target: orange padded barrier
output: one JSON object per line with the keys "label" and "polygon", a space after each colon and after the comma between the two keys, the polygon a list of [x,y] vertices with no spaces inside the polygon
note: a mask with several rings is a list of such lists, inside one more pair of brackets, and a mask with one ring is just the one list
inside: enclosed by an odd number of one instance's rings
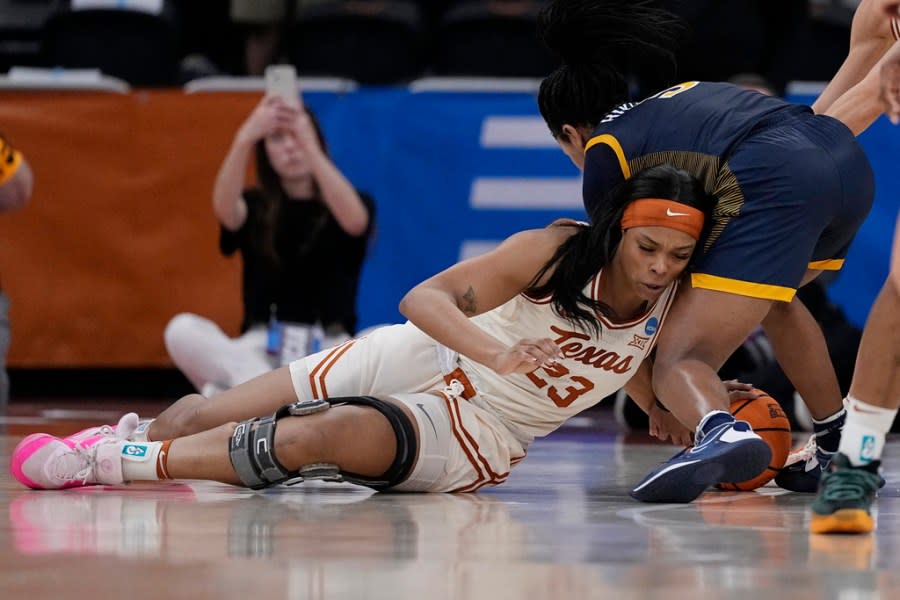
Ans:
{"label": "orange padded barrier", "polygon": [[260,93],[218,93],[184,94],[181,90],[141,91],[126,93],[0,91],[0,129],[24,154],[36,175],[32,202],[22,210],[0,215],[0,285],[11,300],[12,343],[7,365],[14,367],[150,367],[171,365],[161,340],[166,322],[177,312],[192,311],[212,319],[231,334],[236,334],[241,314],[238,258],[226,259],[218,253],[218,226],[212,211],[211,196],[215,175],[238,127],[261,97]]}

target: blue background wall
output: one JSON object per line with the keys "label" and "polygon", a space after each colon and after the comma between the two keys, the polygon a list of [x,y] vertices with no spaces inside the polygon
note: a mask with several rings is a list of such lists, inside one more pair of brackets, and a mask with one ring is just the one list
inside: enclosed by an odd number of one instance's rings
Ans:
{"label": "blue background wall", "polygon": [[[413,92],[405,88],[367,88],[344,94],[310,92],[304,98],[321,119],[334,160],[356,186],[373,194],[377,205],[378,232],[363,274],[358,304],[361,327],[403,320],[396,307],[403,294],[416,283],[453,263],[472,248],[486,247],[521,229],[540,227],[561,216],[582,218],[579,172],[557,148],[539,115],[533,93],[512,92]],[[900,179],[895,162],[900,153],[900,131],[882,118],[861,137],[876,172],[877,194],[874,208],[853,246],[843,271],[829,288],[830,297],[844,309],[852,321],[861,325],[887,271],[889,244],[898,207]],[[484,200],[500,200],[501,206],[484,206]],[[794,97],[795,102],[811,103],[812,97]]]}

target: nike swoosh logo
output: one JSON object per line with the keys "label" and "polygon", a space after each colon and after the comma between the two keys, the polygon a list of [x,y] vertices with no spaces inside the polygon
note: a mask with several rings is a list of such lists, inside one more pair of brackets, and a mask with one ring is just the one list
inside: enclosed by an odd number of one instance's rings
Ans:
{"label": "nike swoosh logo", "polygon": [[437,433],[435,424],[430,416],[425,409],[423,404],[417,402],[416,406],[421,410],[428,420],[431,425],[435,435],[435,439],[439,439],[438,433]]}
{"label": "nike swoosh logo", "polygon": [[642,489],[651,483],[657,480],[661,476],[670,472],[676,469],[682,468],[699,462],[703,459],[697,459],[673,464],[668,466],[656,473],[652,474],[652,476],[648,476],[648,479],[637,486],[633,491],[636,492]]}
{"label": "nike swoosh logo", "polygon": [[667,208],[666,211],[666,215],[670,217],[689,216],[689,213],[673,212],[671,209]]}
{"label": "nike swoosh logo", "polygon": [[694,447],[688,450],[687,454],[691,454],[700,451],[710,445],[718,435],[723,427],[724,426],[729,426],[733,423],[729,422],[730,423],[724,423],[719,425],[707,434],[700,443],[694,445]]}
{"label": "nike swoosh logo", "polygon": [[161,472],[166,479],[171,479],[165,467],[166,462],[166,458],[167,454],[164,450],[159,453],[159,455],[157,463]]}

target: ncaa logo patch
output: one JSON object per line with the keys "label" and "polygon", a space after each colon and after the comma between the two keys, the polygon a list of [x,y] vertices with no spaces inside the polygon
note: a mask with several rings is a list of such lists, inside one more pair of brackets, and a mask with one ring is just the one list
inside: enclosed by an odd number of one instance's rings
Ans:
{"label": "ncaa logo patch", "polygon": [[645,326],[645,334],[649,336],[654,334],[657,330],[659,325],[659,320],[655,317],[651,317],[647,322]]}
{"label": "ncaa logo patch", "polygon": [[146,458],[148,449],[146,445],[140,444],[125,444],[122,449],[121,454],[123,458],[135,460],[140,460]]}

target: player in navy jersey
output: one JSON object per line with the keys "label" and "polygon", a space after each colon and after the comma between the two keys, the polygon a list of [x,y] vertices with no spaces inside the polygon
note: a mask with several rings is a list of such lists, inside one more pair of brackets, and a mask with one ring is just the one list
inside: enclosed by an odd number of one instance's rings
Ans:
{"label": "player in navy jersey", "polygon": [[[584,171],[584,202],[589,212],[635,171],[667,162],[685,170],[703,182],[706,192],[718,197],[712,233],[691,275],[691,285],[675,303],[670,324],[661,335],[653,375],[654,392],[686,426],[697,428],[698,453],[681,453],[649,475],[631,494],[642,501],[670,501],[680,496],[686,480],[696,478],[698,460],[722,464],[720,455],[706,455],[704,436],[734,418],[727,412],[728,398],[715,372],[760,322],[771,339],[780,364],[811,409],[817,431],[818,457],[780,475],[776,482],[789,489],[812,492],[823,467],[837,448],[845,415],[840,391],[820,328],[794,293],[824,270],[840,269],[850,243],[869,211],[874,191],[872,171],[854,136],[878,115],[877,103],[861,96],[851,110],[843,100],[864,73],[893,43],[889,23],[880,28],[870,25],[868,0],[864,1],[854,22],[854,37],[848,61],[816,107],[826,115],[733,85],[690,81],[672,86],[674,47],[680,26],[675,17],[646,1],[553,0],[542,9],[539,32],[545,43],[562,57],[564,64],[542,82],[538,100],[542,115],[565,153]],[[629,94],[634,76],[661,91],[637,103]],[[721,468],[703,470],[712,485],[721,474]]]}

